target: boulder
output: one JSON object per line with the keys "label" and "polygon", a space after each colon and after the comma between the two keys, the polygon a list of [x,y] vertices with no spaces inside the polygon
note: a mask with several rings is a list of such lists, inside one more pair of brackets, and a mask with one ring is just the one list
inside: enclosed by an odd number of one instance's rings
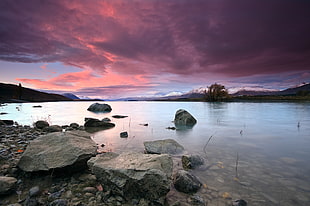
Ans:
{"label": "boulder", "polygon": [[86,132],[75,130],[77,131],[71,132],[56,132],[41,136],[34,140],[30,142],[25,151],[21,157],[18,163],[18,167],[24,171],[28,172],[43,171],[48,171],[52,169],[67,169],[76,170],[81,169],[86,166],[86,163],[91,157],[96,155],[97,148],[96,143],[91,140],[89,136]]}
{"label": "boulder", "polygon": [[179,111],[178,109],[175,115],[174,122],[176,126],[194,126],[197,122],[197,120],[187,111],[183,109],[179,109]]}
{"label": "boulder", "polygon": [[34,125],[36,128],[41,129],[42,129],[49,126],[49,123],[46,121],[40,120],[36,122],[35,121]]}
{"label": "boulder", "polygon": [[116,124],[105,121],[102,121],[98,119],[92,118],[85,118],[84,128],[85,127],[99,127],[103,129],[108,129],[114,127],[116,126],[114,125]]}
{"label": "boulder", "polygon": [[184,147],[174,140],[172,139],[165,139],[165,140],[147,141],[143,143],[145,148],[146,152],[152,154],[178,154],[183,152],[184,151]]}
{"label": "boulder", "polygon": [[197,155],[183,155],[182,158],[182,165],[184,169],[194,169],[204,164],[204,160],[201,156]]}
{"label": "boulder", "polygon": [[96,112],[108,112],[112,111],[112,110],[111,106],[107,104],[93,103],[93,104],[89,106],[87,110],[89,111]]}
{"label": "boulder", "polygon": [[0,195],[6,194],[10,192],[13,188],[14,190],[15,185],[17,181],[17,179],[13,177],[1,176],[0,177]]}
{"label": "boulder", "polygon": [[196,192],[201,188],[202,184],[198,179],[197,177],[184,170],[179,170],[176,174],[173,181],[174,185],[174,186],[178,191],[191,194]]}
{"label": "boulder", "polygon": [[114,153],[106,153],[99,156],[91,158],[88,162],[88,164],[92,171],[96,176],[100,183],[105,186],[105,190],[109,191],[114,195],[123,197],[127,201],[134,199],[143,199],[148,200],[151,204],[162,205],[164,204],[165,196],[170,191],[170,187],[173,164],[171,157],[168,155],[159,155],[135,153],[124,153],[119,155]]}

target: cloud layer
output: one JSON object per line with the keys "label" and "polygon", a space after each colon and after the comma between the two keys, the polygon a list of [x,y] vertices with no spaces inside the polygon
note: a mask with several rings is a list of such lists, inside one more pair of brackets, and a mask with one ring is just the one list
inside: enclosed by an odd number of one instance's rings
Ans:
{"label": "cloud layer", "polygon": [[[43,80],[31,80],[23,79],[24,82],[30,82],[35,85],[66,86],[76,86],[85,77],[94,79],[112,74],[117,75],[113,84],[96,85],[101,86],[131,85],[143,87],[147,84],[153,84],[166,75],[175,75],[179,78],[194,82],[203,78],[206,82],[214,82],[223,79],[230,81],[234,79],[272,76],[280,74],[307,76],[302,80],[309,80],[310,62],[310,2],[302,0],[295,1],[291,0],[252,1],[240,0],[231,1],[227,0],[189,0],[153,1],[135,0],[131,1],[119,0],[93,0],[89,1],[77,0],[68,1],[56,0],[33,0],[29,1],[17,0],[2,0],[0,4],[0,60],[15,62],[38,63],[61,62],[66,65],[71,65],[85,70],[81,73],[63,75],[55,79]],[[118,76],[121,80],[128,79],[122,82],[117,83]]]}

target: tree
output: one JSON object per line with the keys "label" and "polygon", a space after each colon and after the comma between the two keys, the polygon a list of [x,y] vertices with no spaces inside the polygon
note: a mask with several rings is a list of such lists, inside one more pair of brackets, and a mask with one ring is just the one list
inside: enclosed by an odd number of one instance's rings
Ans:
{"label": "tree", "polygon": [[18,90],[18,99],[21,100],[22,98],[23,89],[21,83],[19,83]]}
{"label": "tree", "polygon": [[228,98],[229,97],[227,89],[223,85],[215,83],[216,84],[212,84],[209,88],[208,86],[207,99],[209,101],[215,102],[216,101],[221,101]]}

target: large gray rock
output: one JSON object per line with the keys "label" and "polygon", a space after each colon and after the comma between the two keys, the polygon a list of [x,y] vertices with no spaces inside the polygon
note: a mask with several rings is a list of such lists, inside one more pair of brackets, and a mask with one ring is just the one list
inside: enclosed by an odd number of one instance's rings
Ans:
{"label": "large gray rock", "polygon": [[155,204],[155,203],[163,206],[166,194],[170,191],[170,187],[173,164],[171,157],[168,155],[159,155],[135,153],[124,153],[119,155],[114,153],[108,153],[92,158],[87,163],[102,185],[114,195],[122,196],[127,201],[134,199],[145,199]]}
{"label": "large gray rock", "polygon": [[13,177],[1,176],[0,177],[0,195],[6,194],[10,192],[13,188],[14,190],[15,185],[17,181],[17,179]]}
{"label": "large gray rock", "polygon": [[81,169],[81,167],[86,165],[87,160],[89,160],[92,156],[96,155],[97,148],[96,143],[91,140],[86,132],[78,131],[72,132],[58,132],[50,133],[46,135],[40,137],[30,142],[25,151],[21,157],[18,163],[18,167],[23,170],[27,172],[42,171],[47,171],[53,169],[62,169],[69,168],[73,170],[76,169]]}
{"label": "large gray rock", "polygon": [[147,153],[154,154],[178,154],[183,152],[184,151],[184,147],[174,140],[172,139],[167,139],[163,140],[149,141],[144,142],[144,146]]}
{"label": "large gray rock", "polygon": [[183,109],[179,109],[179,111],[178,109],[175,115],[174,122],[176,126],[194,126],[197,122],[197,120],[187,111]]}
{"label": "large gray rock", "polygon": [[179,170],[176,174],[174,178],[174,186],[178,191],[186,193],[194,193],[198,191],[201,188],[202,184],[198,179],[197,177],[184,170]]}
{"label": "large gray rock", "polygon": [[93,103],[94,104],[90,105],[88,109],[87,109],[88,111],[97,112],[108,112],[112,111],[112,110],[111,106],[107,104]]}

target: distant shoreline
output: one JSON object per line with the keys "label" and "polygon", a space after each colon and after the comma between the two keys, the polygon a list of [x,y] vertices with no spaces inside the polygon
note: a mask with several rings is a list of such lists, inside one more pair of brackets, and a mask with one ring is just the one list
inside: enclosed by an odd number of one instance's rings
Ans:
{"label": "distant shoreline", "polygon": [[[216,101],[219,102],[306,102],[310,101],[310,96],[241,96],[239,97],[233,97],[226,100],[220,101]],[[113,100],[89,99],[65,100],[58,100],[36,101],[29,101],[14,99],[8,99],[6,100],[0,99],[0,104],[9,103],[34,103],[55,102],[78,102],[85,101],[85,102],[92,101],[115,101]],[[134,101],[145,101],[166,102],[170,102],[168,101],[175,102],[211,102],[201,98],[181,98],[179,99],[164,99],[132,100],[119,100],[124,102],[129,101],[127,102]]]}

